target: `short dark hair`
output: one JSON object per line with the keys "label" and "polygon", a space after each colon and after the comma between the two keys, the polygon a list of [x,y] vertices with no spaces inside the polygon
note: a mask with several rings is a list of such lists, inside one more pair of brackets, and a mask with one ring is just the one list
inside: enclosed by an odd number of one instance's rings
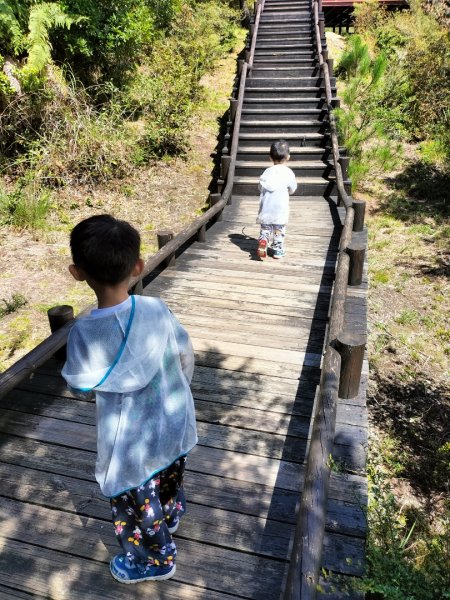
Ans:
{"label": "short dark hair", "polygon": [[278,161],[287,160],[289,156],[289,145],[285,140],[281,139],[273,143],[270,148],[270,156],[273,161]]}
{"label": "short dark hair", "polygon": [[125,280],[130,274],[139,257],[140,251],[140,236],[137,230],[125,221],[119,220],[107,214],[91,216],[77,224],[71,232],[70,245],[74,263],[96,282],[102,284],[115,285]]}

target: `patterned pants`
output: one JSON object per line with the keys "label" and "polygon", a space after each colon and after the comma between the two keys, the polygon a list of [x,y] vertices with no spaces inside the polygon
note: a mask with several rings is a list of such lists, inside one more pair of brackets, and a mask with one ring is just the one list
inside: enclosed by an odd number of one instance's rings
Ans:
{"label": "patterned pants", "polygon": [[284,241],[286,230],[286,225],[270,224],[261,224],[260,231],[259,240],[266,240],[269,247],[271,239],[272,241],[271,247],[275,250],[284,250]]}
{"label": "patterned pants", "polygon": [[130,560],[134,560],[158,566],[170,566],[175,562],[176,554],[176,546],[169,531],[169,527],[173,527],[185,511],[185,500],[184,491],[182,486],[186,457],[181,457],[166,469],[160,472],[144,484],[110,500],[114,525],[117,538],[124,552]]}

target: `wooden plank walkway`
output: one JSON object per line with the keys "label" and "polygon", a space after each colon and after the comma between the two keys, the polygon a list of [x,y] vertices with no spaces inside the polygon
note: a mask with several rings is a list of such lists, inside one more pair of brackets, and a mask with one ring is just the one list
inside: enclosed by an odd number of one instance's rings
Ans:
{"label": "wooden plank walkway", "polygon": [[[208,229],[206,242],[189,245],[177,258],[176,267],[164,271],[145,286],[144,294],[162,297],[189,331],[195,347],[196,363],[192,386],[197,412],[199,443],[189,456],[186,478],[188,510],[176,535],[178,554],[176,575],[171,581],[125,586],[112,579],[108,567],[109,559],[119,551],[110,518],[109,502],[102,497],[94,478],[96,439],[94,402],[73,398],[59,374],[62,364],[53,358],[0,400],[0,516],[3,524],[0,530],[0,600],[40,600],[125,599],[182,600],[278,600],[285,580],[305,470],[304,465],[321,362],[343,213],[332,200],[322,196],[330,188],[328,152],[324,147],[323,123],[315,121],[322,112],[310,27],[310,15],[306,0],[266,0],[266,15],[261,20],[253,77],[246,91],[233,202],[223,213],[223,219]],[[363,571],[366,488],[364,473],[367,438],[364,385],[358,398],[340,402],[337,416],[334,462],[328,502],[323,567],[328,575],[320,581],[329,599],[360,598],[344,587]],[[291,160],[305,163],[299,166],[300,194],[293,197],[287,235],[287,256],[281,260],[258,260],[255,255],[259,227],[255,224],[258,202],[255,184],[267,158],[267,140],[284,132],[291,141]],[[271,39],[283,22],[309,38],[291,49],[273,49]],[[348,308],[364,331],[367,279],[348,294]],[[282,82],[271,83],[281,65],[286,72],[293,60],[293,72]],[[264,121],[277,114],[282,121],[264,133]],[[253,132],[252,115],[258,113],[258,127]],[[291,77],[297,78],[301,87],[291,88]],[[333,587],[336,574],[342,578],[338,588]]]}
{"label": "wooden plank walkway", "polygon": [[[192,383],[198,417],[199,444],[189,457],[186,485],[190,508],[176,536],[179,552],[176,577],[172,581],[133,586],[134,598],[278,599],[285,574],[301,487],[310,417],[317,382],[336,252],[336,208],[324,199],[299,197],[294,199],[285,260],[254,260],[256,200],[243,198],[225,211],[224,220],[209,230],[207,244],[195,243],[177,259],[177,269],[169,269],[147,286],[144,293],[163,297],[189,331],[196,350],[196,369]],[[109,503],[102,498],[93,476],[95,456],[95,404],[73,398],[59,375],[60,363],[53,359],[3,399],[0,425],[2,494],[0,500],[2,544],[0,598],[127,598],[130,589],[115,582],[108,573],[107,560],[118,550],[109,516]],[[365,517],[355,507],[366,486],[361,476],[335,473],[332,478],[324,568],[350,575],[359,574]],[[354,402],[339,409],[337,433],[353,439],[361,424]],[[352,448],[345,442],[336,451],[341,459],[354,460]]]}

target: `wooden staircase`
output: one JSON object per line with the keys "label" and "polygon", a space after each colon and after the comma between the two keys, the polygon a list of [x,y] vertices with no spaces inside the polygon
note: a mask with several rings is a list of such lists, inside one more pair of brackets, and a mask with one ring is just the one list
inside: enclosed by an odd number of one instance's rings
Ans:
{"label": "wooden staircase", "polygon": [[[293,2],[282,0],[266,0],[259,24],[253,65],[246,84],[243,106],[233,192],[236,196],[245,197],[258,195],[258,184],[260,173],[270,165],[269,148],[272,142],[282,138],[289,142],[291,153],[290,166],[296,174],[298,187],[295,195],[317,197],[332,194],[334,169],[330,161],[330,151],[327,147],[328,115],[325,108],[323,80],[320,76],[312,25],[311,6],[309,0],[297,0]],[[331,83],[335,86],[334,78]]]}

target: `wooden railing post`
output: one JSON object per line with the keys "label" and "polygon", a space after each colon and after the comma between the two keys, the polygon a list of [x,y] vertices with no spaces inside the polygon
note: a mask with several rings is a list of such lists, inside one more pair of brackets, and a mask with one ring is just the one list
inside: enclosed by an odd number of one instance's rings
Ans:
{"label": "wooden railing post", "polygon": [[323,15],[322,14],[319,18],[319,26],[320,36],[322,40],[325,36],[325,20]]}
{"label": "wooden railing post", "polygon": [[206,241],[206,225],[202,225],[198,231],[197,234],[197,241],[201,243],[207,242]]}
{"label": "wooden railing post", "polygon": [[236,114],[238,102],[237,100],[232,98],[231,100],[230,98],[230,121],[234,122]]}
{"label": "wooden railing post", "polygon": [[226,180],[230,165],[231,161],[231,156],[222,156],[221,159],[221,179]]}
{"label": "wooden railing post", "polygon": [[[158,248],[160,249],[174,238],[174,234],[172,231],[162,230],[157,232]],[[175,253],[171,253],[162,263],[166,268],[175,266]]]}
{"label": "wooden railing post", "polygon": [[359,232],[363,231],[364,227],[365,215],[366,202],[361,200],[354,200],[352,205],[354,209],[355,213],[354,221],[353,226],[353,232]]}
{"label": "wooden railing post", "polygon": [[349,274],[348,279],[348,285],[353,286],[357,286],[361,284],[362,280],[364,265],[365,250],[365,246],[357,242],[350,242],[346,250],[350,258]]}
{"label": "wooden railing post", "polygon": [[335,348],[341,357],[341,361],[339,383],[339,390],[338,394],[340,398],[347,399],[353,398],[357,396],[359,392],[364,354],[367,340],[366,335],[344,331],[339,334],[334,344]]}
{"label": "wooden railing post", "polygon": [[[47,312],[51,333],[54,333],[66,324],[74,319],[74,311],[72,306],[68,305],[61,305],[50,308]],[[66,346],[64,346],[56,351],[54,355],[56,359],[62,360],[66,360]]]}
{"label": "wooden railing post", "polygon": [[349,157],[344,156],[340,156],[339,159],[339,163],[341,166],[343,179],[344,181],[348,180],[349,176],[349,164],[350,160]]}
{"label": "wooden railing post", "polygon": [[[210,205],[211,207],[218,203],[221,200],[221,196],[222,197],[220,193],[212,193],[214,194],[210,194]],[[216,221],[222,221],[222,211],[216,215]]]}

